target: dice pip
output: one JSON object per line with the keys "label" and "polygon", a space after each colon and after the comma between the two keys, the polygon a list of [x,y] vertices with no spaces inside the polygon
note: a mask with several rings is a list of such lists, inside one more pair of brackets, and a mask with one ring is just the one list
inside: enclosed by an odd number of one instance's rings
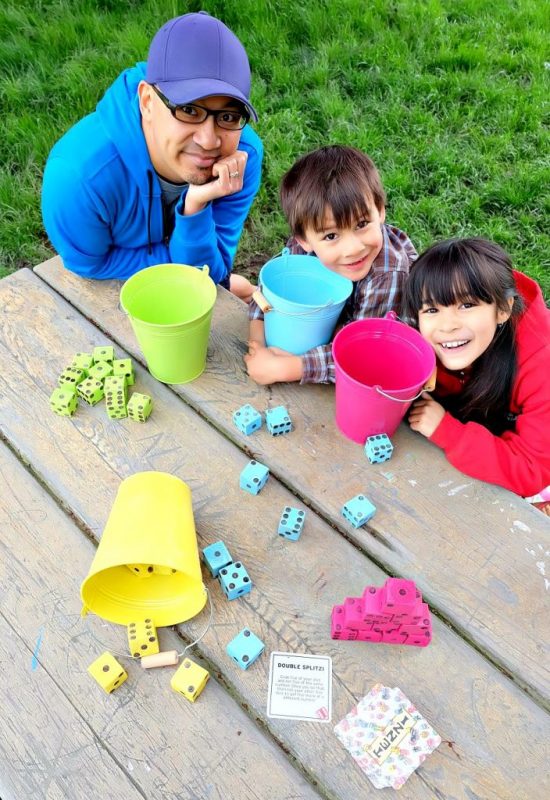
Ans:
{"label": "dice pip", "polygon": [[342,509],[343,516],[351,523],[354,528],[359,528],[372,518],[376,511],[376,508],[364,495],[360,494],[345,503]]}
{"label": "dice pip", "polygon": [[106,651],[89,666],[87,671],[97,682],[101,686],[105,692],[109,694],[127,680],[128,676],[124,669],[111,653]]}
{"label": "dice pip", "polygon": [[128,628],[128,642],[131,655],[135,657],[139,657],[153,655],[159,652],[159,643],[156,629],[151,618],[129,623]]}
{"label": "dice pip", "polygon": [[151,414],[153,407],[152,399],[147,395],[135,392],[134,391],[127,405],[127,416],[135,421],[145,422]]}
{"label": "dice pip", "polygon": [[236,662],[241,669],[245,670],[258,659],[265,649],[265,644],[252,632],[248,628],[244,628],[226,647],[226,651],[231,658]]}
{"label": "dice pip", "polygon": [[240,488],[256,496],[266,484],[269,474],[269,469],[264,465],[252,459],[242,471],[240,475]]}
{"label": "dice pip", "polygon": [[252,583],[244,566],[241,562],[236,562],[228,565],[220,570],[218,577],[220,584],[228,599],[233,600],[250,592],[252,587]]}
{"label": "dice pip", "polygon": [[267,409],[265,413],[267,429],[271,435],[275,436],[288,433],[292,430],[292,423],[287,409],[283,406],[278,406],[272,409]]}
{"label": "dice pip", "polygon": [[194,702],[203,690],[210,676],[207,670],[206,670],[188,658],[186,658],[171,679],[171,688],[175,691],[180,693],[191,702]]}
{"label": "dice pip", "polygon": [[233,562],[233,560],[226,546],[223,541],[218,541],[213,544],[208,546],[202,550],[203,559],[213,577],[218,577],[220,570]]}
{"label": "dice pip", "polygon": [[234,423],[245,435],[249,435],[260,428],[262,424],[262,416],[256,409],[249,404],[246,404],[233,413],[233,419]]}
{"label": "dice pip", "polygon": [[301,534],[305,518],[305,511],[295,508],[286,506],[283,510],[279,523],[278,530],[278,534],[292,541],[297,541]]}
{"label": "dice pip", "polygon": [[51,395],[49,400],[52,410],[57,414],[63,416],[72,416],[76,410],[78,403],[75,386],[66,385],[61,388],[56,388]]}
{"label": "dice pip", "polygon": [[385,462],[391,458],[393,451],[393,446],[390,440],[386,434],[377,434],[367,438],[365,445],[365,453],[368,459],[371,464]]}
{"label": "dice pip", "polygon": [[103,361],[108,363],[112,365],[114,358],[114,346],[96,346],[93,351],[93,357],[94,363],[97,363]]}

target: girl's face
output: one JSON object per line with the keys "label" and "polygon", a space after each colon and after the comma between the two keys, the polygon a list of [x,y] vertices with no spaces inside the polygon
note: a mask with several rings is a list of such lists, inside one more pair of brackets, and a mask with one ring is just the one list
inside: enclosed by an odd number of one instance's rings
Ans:
{"label": "girl's face", "polygon": [[499,310],[495,303],[486,303],[476,299],[460,301],[450,306],[434,305],[425,302],[419,312],[419,329],[421,334],[433,347],[440,362],[449,370],[460,371],[469,368],[478,357],[482,355],[491,343],[497,330],[497,325],[506,321],[510,315],[513,299],[510,300],[510,309],[506,311]]}

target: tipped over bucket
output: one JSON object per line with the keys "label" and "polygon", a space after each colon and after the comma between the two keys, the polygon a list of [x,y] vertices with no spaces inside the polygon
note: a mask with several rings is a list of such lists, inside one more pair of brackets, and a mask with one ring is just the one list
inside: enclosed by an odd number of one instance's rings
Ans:
{"label": "tipped over bucket", "polygon": [[433,349],[416,330],[398,321],[391,311],[385,318],[371,318],[353,322],[341,329],[334,339],[332,348],[335,365],[336,423],[341,432],[353,441],[363,444],[368,436],[381,433],[392,436],[413,401],[418,396],[433,374],[435,367],[435,355]]}
{"label": "tipped over bucket", "polygon": [[84,606],[83,613],[90,611],[109,621],[123,625],[144,617],[152,617],[156,626],[167,626],[182,622],[196,615],[205,605],[207,595],[203,584],[189,487],[177,477],[163,472],[142,472],[125,479],[120,486],[88,575],[81,586],[81,595]]}
{"label": "tipped over bucket", "polygon": [[292,255],[285,247],[282,254],[266,263],[261,269],[259,277],[260,290],[268,305],[264,315],[266,345],[278,347],[293,354],[300,355],[315,347],[329,342],[341,312],[354,287],[352,281],[324,267],[318,258],[308,255]]}
{"label": "tipped over bucket", "polygon": [[162,264],[144,269],[129,278],[121,288],[120,301],[122,308],[128,316],[139,344],[145,357],[149,371],[159,381],[173,384],[186,383],[196,378],[204,371],[212,313],[216,297],[216,286],[209,276],[207,267],[199,268],[177,264]]}

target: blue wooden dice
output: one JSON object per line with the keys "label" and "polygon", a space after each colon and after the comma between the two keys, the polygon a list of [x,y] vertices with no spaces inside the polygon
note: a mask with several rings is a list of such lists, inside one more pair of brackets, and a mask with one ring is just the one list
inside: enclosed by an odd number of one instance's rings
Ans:
{"label": "blue wooden dice", "polygon": [[249,435],[260,428],[262,424],[262,416],[256,409],[249,404],[246,404],[233,413],[233,419],[234,423],[245,435]]}
{"label": "blue wooden dice", "polygon": [[226,546],[223,541],[218,541],[213,544],[208,546],[202,550],[203,559],[213,577],[217,577],[221,568],[226,566],[231,563],[233,560]]}
{"label": "blue wooden dice", "polygon": [[265,649],[265,644],[253,633],[248,628],[244,628],[226,647],[226,651],[231,658],[236,662],[241,669],[245,670],[258,659]]}
{"label": "blue wooden dice", "polygon": [[393,452],[393,446],[390,440],[386,434],[377,434],[367,438],[365,445],[365,453],[370,463],[381,463],[390,459]]}
{"label": "blue wooden dice", "polygon": [[252,587],[252,583],[242,562],[234,562],[220,569],[218,576],[220,584],[228,599],[233,600],[250,592]]}
{"label": "blue wooden dice", "polygon": [[292,430],[292,423],[287,409],[283,406],[278,406],[272,409],[267,409],[265,413],[267,429],[271,435],[275,436],[287,433]]}
{"label": "blue wooden dice", "polygon": [[292,541],[298,540],[301,534],[305,518],[305,511],[295,508],[286,506],[283,510],[279,523],[278,530],[278,534]]}
{"label": "blue wooden dice", "polygon": [[351,523],[354,528],[359,528],[372,518],[376,511],[376,508],[364,495],[360,494],[346,502],[342,509],[343,516]]}
{"label": "blue wooden dice", "polygon": [[269,474],[269,469],[264,465],[252,459],[242,471],[240,475],[240,488],[256,496],[266,484]]}

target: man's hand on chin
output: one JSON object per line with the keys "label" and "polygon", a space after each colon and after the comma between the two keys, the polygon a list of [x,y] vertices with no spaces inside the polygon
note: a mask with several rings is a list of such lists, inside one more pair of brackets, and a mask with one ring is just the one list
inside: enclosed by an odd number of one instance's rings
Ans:
{"label": "man's hand on chin", "polygon": [[239,192],[242,188],[248,155],[245,151],[237,151],[231,155],[221,159],[212,165],[212,179],[203,185],[190,184],[185,197],[184,215],[188,216],[200,212],[210,201]]}

